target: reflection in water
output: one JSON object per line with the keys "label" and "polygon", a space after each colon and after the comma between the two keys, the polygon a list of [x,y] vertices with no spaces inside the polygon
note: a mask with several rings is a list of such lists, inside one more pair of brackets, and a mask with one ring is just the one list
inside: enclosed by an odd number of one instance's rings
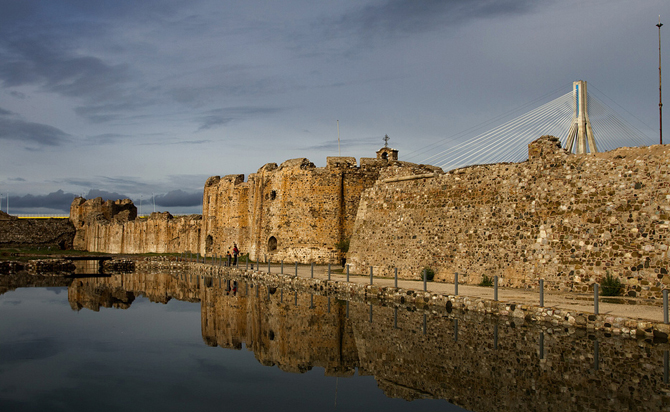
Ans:
{"label": "reflection in water", "polygon": [[285,288],[275,285],[252,284],[238,279],[215,279],[189,274],[129,274],[100,278],[75,279],[68,289],[68,298],[72,309],[128,308],[138,296],[145,296],[153,302],[165,303],[172,299],[201,303],[201,331],[204,342],[209,346],[236,349],[246,346],[262,365],[277,366],[284,371],[301,373],[322,366],[328,376],[373,375],[386,396],[410,400],[424,398],[443,399],[473,411],[530,411],[547,409],[547,405],[559,405],[562,410],[668,410],[670,403],[668,380],[668,347],[647,341],[590,335],[584,331],[568,331],[563,328],[539,328],[517,319],[512,320],[459,311],[417,311],[414,307],[378,306],[362,302],[346,302],[318,294],[293,291],[294,299],[284,299]]}

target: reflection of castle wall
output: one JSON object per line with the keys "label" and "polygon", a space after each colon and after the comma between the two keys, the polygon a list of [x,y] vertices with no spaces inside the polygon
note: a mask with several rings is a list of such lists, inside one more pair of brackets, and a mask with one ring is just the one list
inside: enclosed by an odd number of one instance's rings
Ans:
{"label": "reflection of castle wall", "polygon": [[[356,351],[351,331],[346,322],[343,305],[332,301],[328,312],[328,299],[321,296],[314,296],[312,301],[309,295],[299,294],[296,306],[295,294],[261,286],[247,288],[245,283],[235,295],[226,291],[226,283],[219,289],[215,281],[215,287],[203,289],[202,322],[203,339],[210,345],[239,349],[243,343],[254,352],[258,361],[267,366],[276,365],[283,370],[294,372],[305,372],[315,366],[323,367],[328,375],[352,374],[356,365]],[[313,309],[308,308],[313,301]]]}
{"label": "reflection of castle wall", "polygon": [[68,289],[68,299],[73,310],[79,310],[83,308],[98,311],[101,307],[126,309],[131,305],[136,296],[146,296],[151,302],[166,303],[173,298],[183,301],[199,302],[199,295],[198,284],[194,276],[184,275],[184,279],[178,278],[172,275],[164,274],[124,274],[107,277],[75,279]]}
{"label": "reflection of castle wall", "polygon": [[[425,335],[423,329],[424,312],[402,307],[397,310],[397,329],[394,325],[394,307],[374,306],[371,323],[369,305],[350,302],[348,318],[345,303],[331,299],[329,312],[327,296],[313,296],[313,305],[309,294],[299,292],[296,306],[295,293],[269,286],[248,286],[240,282],[237,292],[227,291],[226,279],[188,275],[144,275],[132,274],[99,279],[86,279],[71,287],[70,299],[81,305],[94,299],[81,296],[87,291],[93,296],[107,297],[117,290],[125,290],[133,296],[144,295],[157,302],[165,302],[171,298],[201,302],[203,339],[208,345],[239,349],[245,344],[263,365],[276,365],[286,371],[303,372],[315,366],[325,367],[326,374],[339,376],[352,374],[357,367],[360,374],[372,374],[387,396],[409,399],[426,398],[444,399],[473,411],[534,411],[551,410],[558,405],[567,412],[587,409],[615,411],[624,410],[654,411],[667,410],[670,403],[670,385],[663,383],[663,350],[669,346],[656,347],[647,341],[615,338],[600,338],[598,345],[598,371],[595,367],[594,339],[586,339],[584,331],[566,331],[563,327],[543,330],[524,324],[522,319],[514,319],[515,325],[505,325],[505,317],[495,318],[470,312],[427,312]],[[100,293],[106,288],[113,292]]]}
{"label": "reflection of castle wall", "polygon": [[[598,344],[599,354],[598,371],[594,369],[594,341],[567,335],[560,329],[541,334],[541,330],[521,325],[511,327],[500,324],[495,348],[495,325],[492,318],[476,314],[460,314],[456,317],[428,314],[426,334],[423,333],[423,313],[398,310],[398,329],[394,328],[394,309],[390,307],[373,307],[373,322],[369,323],[369,307],[358,303],[350,309],[360,366],[375,377],[387,395],[406,399],[427,398],[445,399],[473,411],[527,411],[552,410],[559,404],[564,411],[591,409],[596,410],[668,410],[670,385],[663,384],[663,351],[648,344],[640,345],[639,341],[611,338],[601,339]],[[459,321],[456,342],[455,319]],[[540,340],[544,344],[541,358]]]}

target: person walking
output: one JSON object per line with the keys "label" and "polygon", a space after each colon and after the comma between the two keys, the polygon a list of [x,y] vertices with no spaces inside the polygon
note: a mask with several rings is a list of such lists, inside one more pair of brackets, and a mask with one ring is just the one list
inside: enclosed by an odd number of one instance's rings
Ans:
{"label": "person walking", "polygon": [[239,249],[237,247],[236,243],[234,243],[233,250],[233,266],[237,265],[237,261],[239,253]]}

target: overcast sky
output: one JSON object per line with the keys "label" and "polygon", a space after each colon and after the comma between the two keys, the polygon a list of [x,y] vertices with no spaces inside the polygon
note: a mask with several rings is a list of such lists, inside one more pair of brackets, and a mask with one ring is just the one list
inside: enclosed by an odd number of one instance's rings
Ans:
{"label": "overcast sky", "polygon": [[[613,108],[633,117],[650,136],[658,136],[658,15],[670,17],[670,0],[344,0],[340,1],[100,0],[0,0],[0,185],[3,212],[10,193],[10,213],[66,209],[75,194],[131,197],[149,213],[152,193],[157,197],[157,210],[200,213],[201,191],[208,176],[255,172],[266,163],[304,157],[323,167],[327,156],[338,156],[337,123],[339,119],[342,156],[373,157],[388,133],[402,160],[416,150],[441,140],[447,146],[458,140],[454,136],[546,95],[556,97],[571,90],[573,80],[587,80],[590,92],[611,99]],[[670,50],[669,24],[662,29],[664,62]]]}

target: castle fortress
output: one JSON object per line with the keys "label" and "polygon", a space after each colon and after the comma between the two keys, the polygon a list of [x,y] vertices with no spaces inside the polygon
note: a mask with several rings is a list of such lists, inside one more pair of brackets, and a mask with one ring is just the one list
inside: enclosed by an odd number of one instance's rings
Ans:
{"label": "castle fortress", "polygon": [[101,198],[89,200],[78,198],[72,202],[70,217],[78,231],[73,245],[77,249],[113,253],[177,253],[187,251],[213,256],[225,255],[236,243],[242,254],[249,254],[252,259],[306,263],[337,263],[345,255],[338,246],[348,242],[351,237],[362,192],[376,184],[382,170],[393,169],[396,174],[424,174],[443,173],[439,168],[398,161],[396,150],[385,147],[377,151],[377,158],[361,158],[359,166],[354,157],[328,157],[326,167],[318,168],[306,158],[287,160],[279,166],[275,163],[267,163],[245,181],[242,174],[210,177],[205,183],[202,215],[174,217],[167,213],[154,213],[146,220],[137,219],[136,208],[129,199],[103,202]]}
{"label": "castle fortress", "polygon": [[424,266],[435,270],[437,281],[452,281],[457,271],[460,282],[479,283],[483,276],[499,275],[501,286],[535,287],[542,278],[549,289],[585,291],[608,274],[618,277],[625,283],[628,296],[660,297],[662,288],[669,286],[670,153],[667,145],[622,149],[596,154],[571,154],[561,148],[557,138],[545,136],[529,144],[529,158],[526,162],[470,166],[445,173],[439,168],[397,161],[397,152],[386,147],[379,151],[376,159],[361,159],[359,166],[352,157],[329,158],[325,168],[317,168],[306,159],[288,160],[279,166],[268,163],[245,181],[242,175],[209,178],[205,186],[202,216],[173,217],[168,214],[154,214],[147,220],[134,219],[134,207],[125,201],[109,202],[76,198],[71,207],[71,218],[77,230],[75,248],[112,253],[170,252],[194,251],[212,256],[224,254],[236,242],[242,253],[249,253],[252,259],[292,262],[338,263],[344,255],[337,248],[338,243],[350,241],[346,257],[352,273],[366,274],[371,266],[377,275],[392,276],[396,267],[400,278],[418,279]]}

